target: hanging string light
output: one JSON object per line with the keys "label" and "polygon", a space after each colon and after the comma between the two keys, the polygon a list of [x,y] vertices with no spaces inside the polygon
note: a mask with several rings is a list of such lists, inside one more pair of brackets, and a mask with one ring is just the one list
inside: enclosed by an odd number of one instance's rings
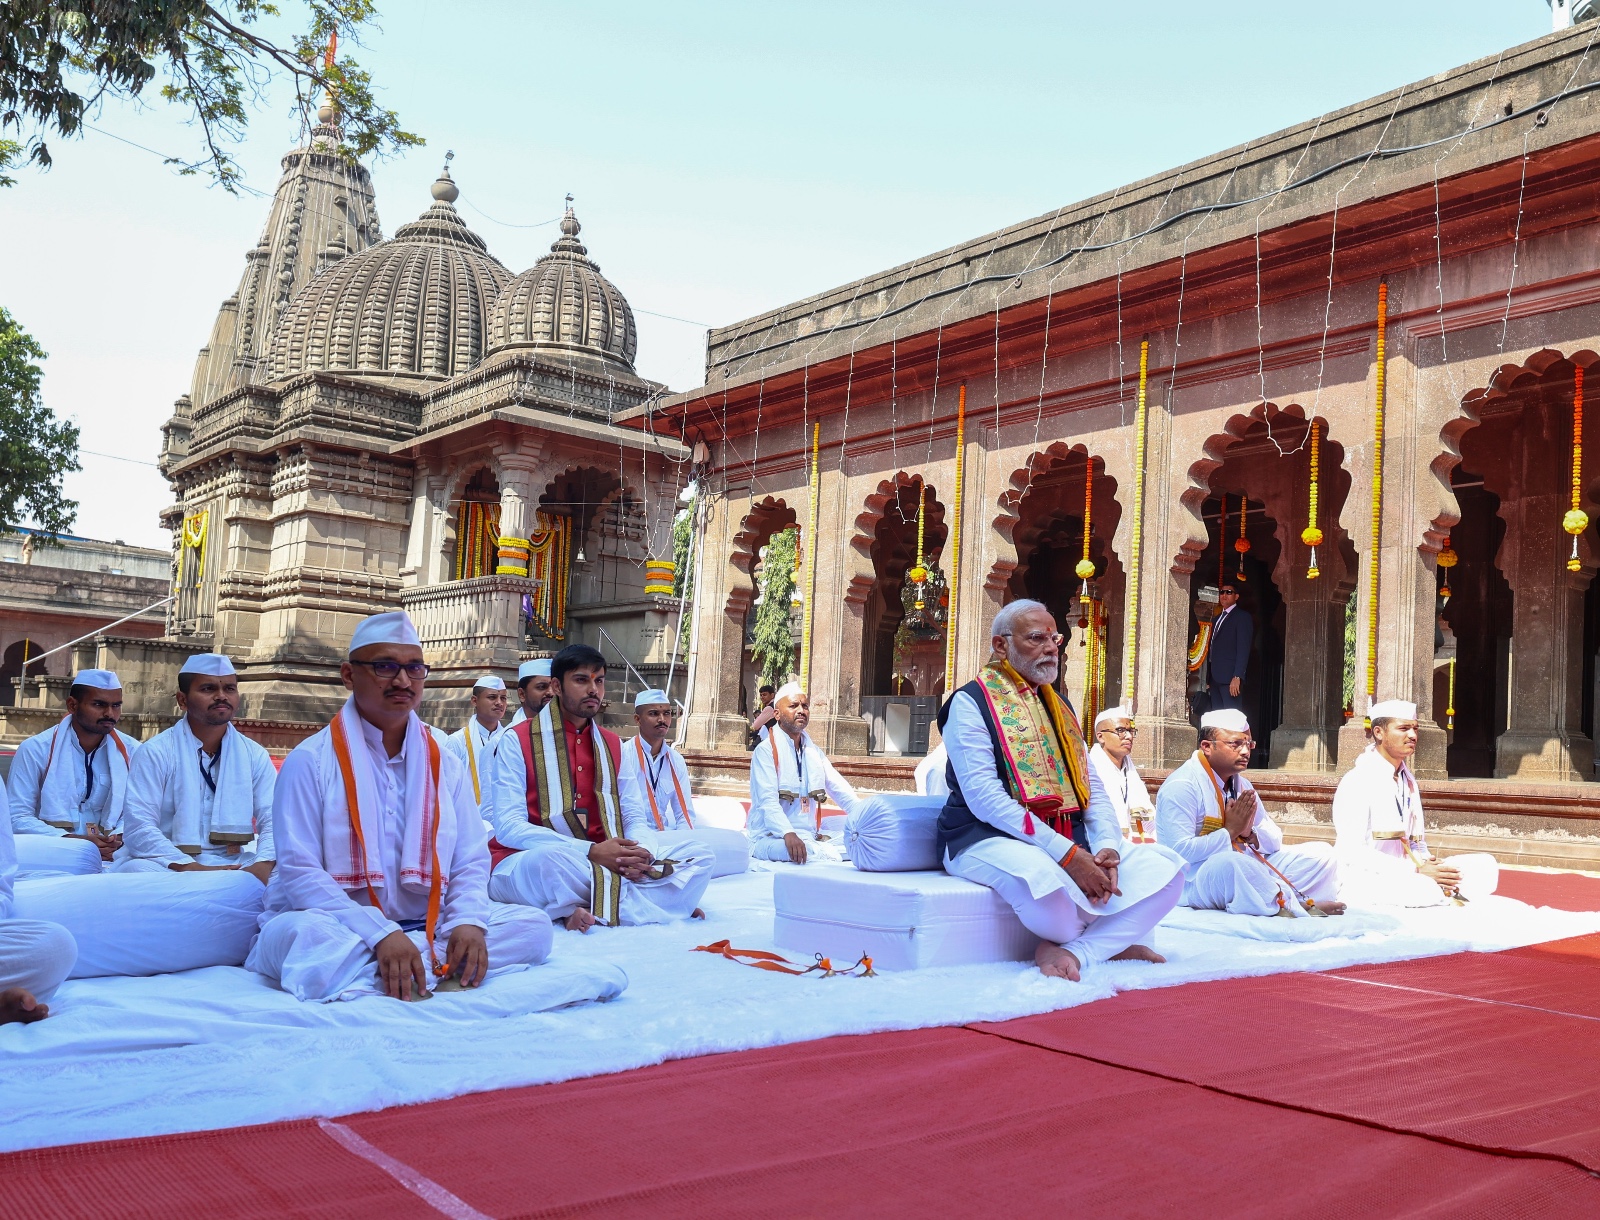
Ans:
{"label": "hanging string light", "polygon": [[1237,577],[1238,582],[1245,582],[1247,578],[1244,569],[1244,557],[1251,549],[1251,543],[1246,535],[1247,524],[1246,519],[1248,500],[1246,496],[1241,496],[1238,535],[1234,543],[1234,548],[1239,557],[1239,563]]}
{"label": "hanging string light", "polygon": [[946,658],[944,689],[947,694],[953,690],[956,650],[956,625],[961,555],[961,519],[964,473],[964,433],[967,389],[964,383],[959,387],[957,420],[955,480],[951,528],[946,548],[950,556],[949,573],[949,603],[946,624]]}
{"label": "hanging string light", "polygon": [[[1388,297],[1386,280],[1379,283],[1377,312],[1375,416],[1371,498],[1371,528],[1369,562],[1369,591],[1366,672],[1366,700],[1369,708],[1375,699],[1377,679],[1377,653],[1380,594],[1380,557],[1382,510],[1385,406],[1386,338]],[[1368,714],[1364,719],[1365,728],[1371,728],[1371,718]]]}
{"label": "hanging string light", "polygon": [[1149,341],[1141,340],[1136,419],[1135,484],[1134,493],[1134,519],[1130,546],[1128,634],[1123,693],[1123,702],[1134,712],[1137,706],[1137,653],[1139,598],[1141,567],[1144,480],[1147,437],[1147,396]]}
{"label": "hanging string light", "polygon": [[1580,508],[1581,492],[1583,404],[1584,368],[1577,365],[1574,375],[1571,487],[1571,505],[1563,520],[1563,529],[1572,536],[1572,551],[1567,563],[1568,570],[1575,572],[1581,570],[1582,564],[1578,554],[1578,540],[1589,524],[1588,515]]}
{"label": "hanging string light", "polygon": [[1310,472],[1308,525],[1302,532],[1302,542],[1311,549],[1307,579],[1317,579],[1320,574],[1316,547],[1323,542],[1323,534],[1319,527],[1320,436],[1320,421],[1312,420],[1310,435]]}

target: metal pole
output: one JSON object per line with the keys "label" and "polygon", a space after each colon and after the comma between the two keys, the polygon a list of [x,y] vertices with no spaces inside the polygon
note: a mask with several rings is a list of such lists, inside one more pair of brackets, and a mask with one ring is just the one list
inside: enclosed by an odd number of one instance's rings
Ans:
{"label": "metal pole", "polygon": [[57,647],[41,653],[23,662],[22,668],[23,674],[29,664],[71,647],[78,643],[94,637],[174,600],[174,595],[169,595],[159,601]]}

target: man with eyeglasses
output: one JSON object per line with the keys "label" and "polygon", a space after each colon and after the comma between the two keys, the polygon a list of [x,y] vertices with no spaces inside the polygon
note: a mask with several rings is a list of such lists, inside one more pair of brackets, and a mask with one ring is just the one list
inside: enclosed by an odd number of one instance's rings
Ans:
{"label": "man with eyeglasses", "polygon": [[1097,774],[1117,815],[1124,837],[1135,843],[1154,843],[1154,807],[1145,784],[1132,760],[1132,750],[1138,732],[1128,707],[1118,706],[1103,710],[1095,719],[1096,742],[1089,752],[1090,764]]}
{"label": "man with eyeglasses", "polygon": [[538,909],[491,904],[488,893],[489,861],[485,830],[464,765],[417,713],[429,672],[415,627],[404,610],[370,616],[356,628],[340,675],[351,695],[330,724],[290,752],[279,774],[273,813],[278,862],[267,893],[268,915],[245,964],[303,1000],[335,1000],[375,992],[404,1001],[427,999],[434,991],[476,987],[493,971],[545,961],[552,943],[551,921]]}
{"label": "man with eyeglasses", "polygon": [[1239,594],[1236,585],[1225,583],[1219,587],[1219,613],[1213,622],[1207,656],[1208,682],[1210,710],[1243,709],[1242,686],[1247,670],[1253,643],[1253,620],[1250,614],[1238,606]]}
{"label": "man with eyeglasses", "polygon": [[1262,806],[1245,772],[1254,744],[1246,717],[1237,710],[1211,711],[1202,717],[1198,750],[1162,783],[1156,801],[1158,839],[1185,859],[1187,876],[1182,898],[1183,906],[1257,916],[1337,915],[1345,906],[1337,901],[1338,867],[1330,845],[1321,842],[1284,848],[1282,832]]}
{"label": "man with eyeglasses", "polygon": [[1055,690],[1062,637],[1048,608],[1035,600],[1017,600],[1002,609],[992,624],[992,660],[940,709],[940,727],[948,753],[948,799],[938,821],[938,848],[947,872],[996,890],[1039,941],[1034,960],[1044,975],[1077,982],[1086,966],[1109,960],[1165,961],[1148,944],[1153,928],[1177,902],[1183,885],[1182,860],[1161,846],[1127,844],[1099,772],[1093,768],[1074,712]]}

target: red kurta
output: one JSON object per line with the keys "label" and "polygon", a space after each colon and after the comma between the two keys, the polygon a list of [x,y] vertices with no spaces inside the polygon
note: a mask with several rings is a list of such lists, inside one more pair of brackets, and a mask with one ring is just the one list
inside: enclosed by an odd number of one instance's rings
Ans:
{"label": "red kurta", "polygon": [[[579,731],[575,721],[563,720],[568,761],[571,766],[575,807],[585,811],[588,837],[591,842],[602,842],[605,836],[599,798],[596,790],[597,774],[591,733]],[[515,744],[524,750],[525,762],[536,749],[532,734],[536,726],[534,720],[525,720],[513,728],[513,734],[527,737],[526,745],[521,739]],[[527,775],[528,820],[536,823],[542,821],[538,805],[538,791],[533,772],[529,769]],[[601,734],[611,758],[614,772],[620,768],[620,738],[601,727]],[[490,838],[491,869],[519,849],[507,847]],[[552,813],[559,817],[560,810]]]}

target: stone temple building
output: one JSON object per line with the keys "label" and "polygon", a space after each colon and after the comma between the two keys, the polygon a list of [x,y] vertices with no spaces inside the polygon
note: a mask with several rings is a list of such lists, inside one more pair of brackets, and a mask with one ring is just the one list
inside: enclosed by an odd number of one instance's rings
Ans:
{"label": "stone temple building", "polygon": [[[1359,750],[1369,692],[1417,701],[1425,721],[1417,767],[1434,818],[1463,837],[1501,835],[1500,856],[1547,863],[1600,858],[1592,782],[1600,619],[1595,525],[1564,529],[1571,508],[1600,515],[1600,411],[1578,411],[1581,376],[1600,356],[1600,68],[1581,29],[1558,34],[710,333],[705,386],[640,406],[633,420],[710,448],[709,513],[700,552],[688,742],[702,771],[735,774],[755,681],[745,642],[760,550],[777,531],[799,525],[808,636],[800,648],[815,737],[836,755],[922,751],[936,696],[970,677],[988,656],[991,619],[1009,598],[1029,594],[1051,605],[1065,634],[1065,684],[1081,709],[1136,703],[1139,760],[1157,773],[1186,759],[1197,739],[1188,659],[1221,578],[1240,582],[1257,630],[1245,692],[1266,799],[1309,834],[1326,834],[1332,783]],[[908,582],[918,572],[950,590],[910,633]]]}
{"label": "stone temple building", "polygon": [[379,610],[406,607],[419,625],[431,665],[430,706],[450,728],[467,714],[461,688],[485,670],[513,679],[519,659],[578,641],[600,645],[617,666],[624,692],[639,685],[622,664],[625,657],[647,682],[665,681],[677,624],[670,566],[672,522],[686,475],[686,451],[677,441],[613,426],[612,418],[649,402],[665,389],[635,372],[636,330],[629,303],[589,257],[570,203],[550,252],[520,274],[498,261],[454,207],[459,191],[446,169],[418,217],[384,238],[367,169],[337,153],[336,116],[325,106],[304,145],[287,154],[264,228],[196,363],[192,385],[165,426],[161,466],[175,493],[163,522],[173,530],[175,602],[168,622],[167,643],[228,652],[239,666],[245,711],[262,739],[287,745],[326,721],[344,696],[337,669],[355,622]]}

